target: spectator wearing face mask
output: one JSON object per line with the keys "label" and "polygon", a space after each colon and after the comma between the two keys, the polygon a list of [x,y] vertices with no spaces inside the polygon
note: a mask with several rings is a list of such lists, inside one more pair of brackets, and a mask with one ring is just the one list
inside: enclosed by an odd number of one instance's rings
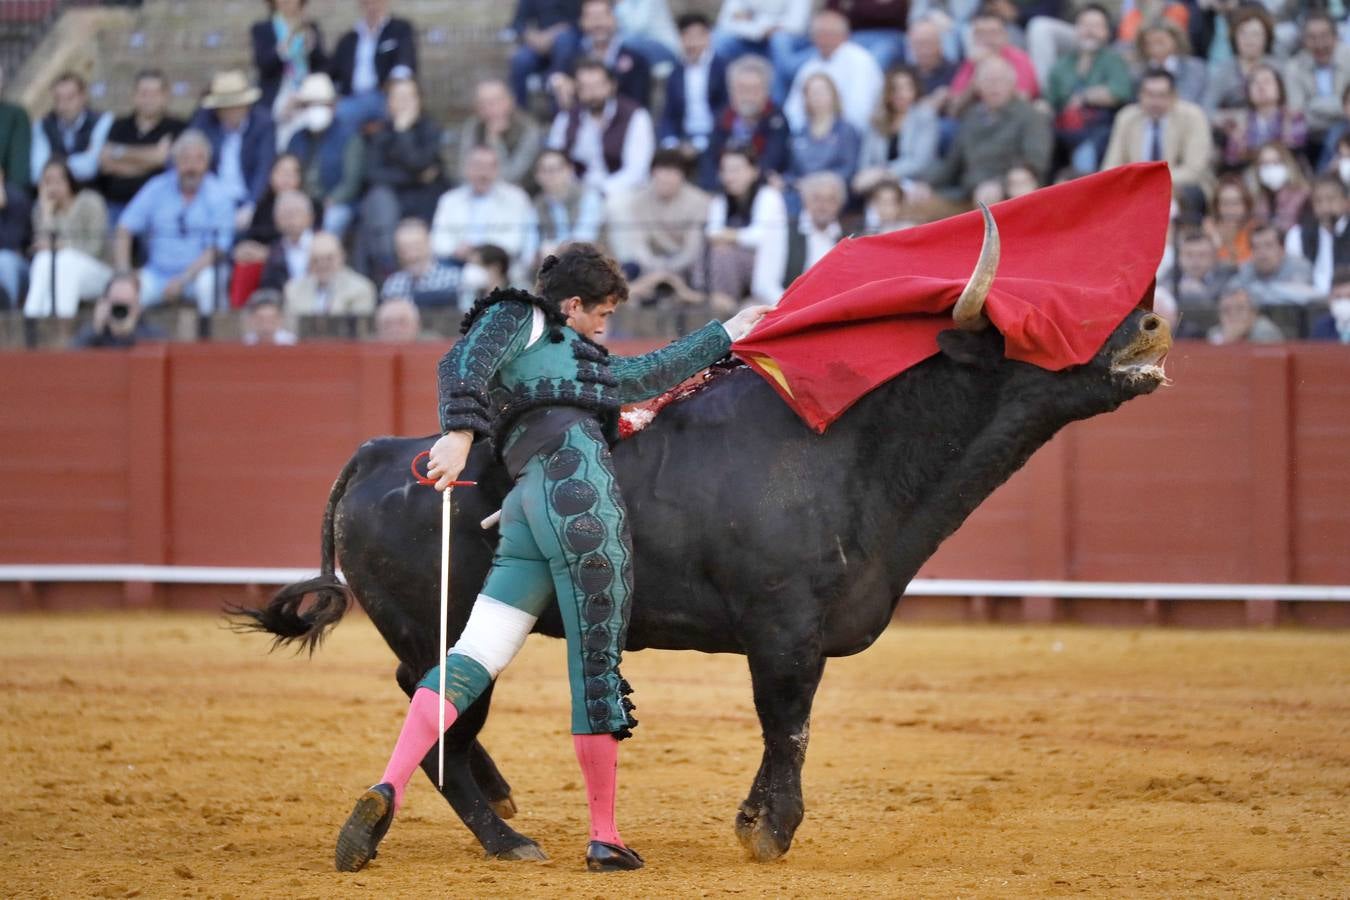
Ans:
{"label": "spectator wearing face mask", "polygon": [[1286,236],[1285,254],[1306,259],[1312,265],[1312,282],[1315,289],[1323,295],[1330,295],[1334,272],[1350,266],[1350,210],[1346,186],[1336,176],[1322,176],[1313,183],[1310,215],[1306,216],[1301,223],[1290,229]]}
{"label": "spectator wearing face mask", "polygon": [[1255,160],[1246,170],[1246,181],[1254,199],[1254,215],[1257,221],[1273,223],[1283,234],[1297,224],[1310,195],[1310,186],[1301,165],[1285,145],[1275,142],[1264,145],[1258,150]]}
{"label": "spectator wearing face mask", "polygon": [[495,290],[509,287],[510,283],[509,273],[512,261],[504,248],[491,244],[485,244],[471,248],[466,262],[461,271],[461,308],[469,308],[475,300],[488,294]]}
{"label": "spectator wearing face mask", "polygon": [[343,237],[354,215],[354,205],[362,187],[365,167],[365,142],[352,125],[338,120],[335,114],[337,96],[331,79],[325,73],[316,73],[306,77],[295,97],[302,108],[301,119],[302,127],[292,138],[287,150],[301,161],[303,186],[306,193],[323,206],[323,229]]}
{"label": "spectator wearing face mask", "polygon": [[1309,338],[1313,340],[1338,342],[1342,344],[1350,344],[1350,269],[1340,269],[1335,275],[1329,298],[1329,312],[1321,316],[1310,325]]}

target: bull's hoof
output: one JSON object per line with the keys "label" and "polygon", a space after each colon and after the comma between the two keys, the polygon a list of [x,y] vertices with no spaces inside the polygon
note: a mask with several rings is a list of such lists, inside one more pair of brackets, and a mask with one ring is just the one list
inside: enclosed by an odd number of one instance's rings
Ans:
{"label": "bull's hoof", "polygon": [[513,818],[517,811],[517,807],[512,796],[509,795],[504,798],[498,800],[490,801],[490,806],[499,817],[504,820]]}
{"label": "bull's hoof", "polygon": [[545,862],[550,859],[535,842],[530,841],[499,852],[495,854],[485,854],[491,858],[508,861],[524,861]]}
{"label": "bull's hoof", "polygon": [[625,846],[592,840],[589,844],[586,855],[587,869],[591,872],[608,872],[637,870],[643,868],[645,862],[637,852]]}
{"label": "bull's hoof", "polygon": [[736,821],[736,833],[741,844],[757,862],[767,862],[776,860],[785,855],[790,847],[792,838],[791,834],[781,834],[773,828],[768,810],[748,811],[743,807],[738,814]]}

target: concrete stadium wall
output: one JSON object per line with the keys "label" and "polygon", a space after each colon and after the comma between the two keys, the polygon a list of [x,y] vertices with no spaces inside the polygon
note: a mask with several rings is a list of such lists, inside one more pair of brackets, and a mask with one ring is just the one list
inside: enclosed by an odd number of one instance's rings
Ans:
{"label": "concrete stadium wall", "polygon": [[[0,354],[0,563],[107,563],[198,566],[317,566],[320,513],[335,474],[358,444],[376,434],[430,434],[436,429],[434,370],[442,345],[405,347],[325,343],[290,348],[178,345],[139,348],[130,352]],[[1350,467],[1350,352],[1335,346],[1292,344],[1266,348],[1216,348],[1181,344],[1168,361],[1174,385],[1099,418],[1070,426],[984,504],[924,568],[925,577],[1146,582],[1350,584]],[[901,604],[901,618],[1048,619],[1136,623],[1243,624],[1252,620],[1251,604],[1028,598],[912,598]],[[260,598],[269,590],[187,585],[57,584],[0,584],[0,610],[131,605],[218,607],[223,599]],[[1350,624],[1348,604],[1288,603],[1268,618],[1311,624]],[[633,343],[617,352],[635,352],[649,345]]]}

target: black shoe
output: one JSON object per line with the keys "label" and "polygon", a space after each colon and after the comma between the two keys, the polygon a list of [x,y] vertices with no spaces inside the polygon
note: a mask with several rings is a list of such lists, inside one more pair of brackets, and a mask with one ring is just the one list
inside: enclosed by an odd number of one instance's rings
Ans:
{"label": "black shoe", "polygon": [[624,846],[598,841],[591,841],[588,846],[586,857],[588,870],[592,872],[606,872],[635,870],[643,868],[644,862],[637,852]]}
{"label": "black shoe", "polygon": [[388,831],[394,815],[394,789],[389,783],[380,783],[367,790],[358,800],[351,814],[339,833],[335,854],[336,870],[351,872],[359,871],[372,859],[376,857],[378,845]]}

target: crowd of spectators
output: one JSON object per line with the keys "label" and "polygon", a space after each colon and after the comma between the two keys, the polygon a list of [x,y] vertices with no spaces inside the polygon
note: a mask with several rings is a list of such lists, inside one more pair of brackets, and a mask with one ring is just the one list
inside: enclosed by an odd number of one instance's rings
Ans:
{"label": "crowd of spectators", "polygon": [[634,299],[615,320],[618,335],[667,337],[749,302],[770,303],[846,234],[886,233],[1120,164],[1154,160],[1170,165],[1175,190],[1170,241],[1158,274],[1156,303],[1186,336],[1222,343],[1310,338],[1350,340],[1350,6],[1287,0],[723,0],[714,15],[672,15],[666,0],[518,0],[511,31],[516,43],[500,76],[474,85],[471,114],[456,122],[425,106],[418,78],[418,31],[384,0],[356,0],[356,23],[331,46],[301,0],[267,0],[267,14],[250,28],[254,69],[210,72],[187,122],[168,115],[170,86],[158,70],[140,71],[126,115],[95,109],[80,75],[64,73],[50,85],[50,111],[35,120],[14,104],[0,103],[0,303],[33,319],[87,317],[80,344],[119,345],[157,335],[141,311],[166,304],[197,312],[199,335],[232,309],[249,343],[294,343],[305,319],[359,317],[388,340],[418,340],[430,310],[459,311],[497,285],[529,285],[541,259],[569,241],[600,241],[624,264]]}

